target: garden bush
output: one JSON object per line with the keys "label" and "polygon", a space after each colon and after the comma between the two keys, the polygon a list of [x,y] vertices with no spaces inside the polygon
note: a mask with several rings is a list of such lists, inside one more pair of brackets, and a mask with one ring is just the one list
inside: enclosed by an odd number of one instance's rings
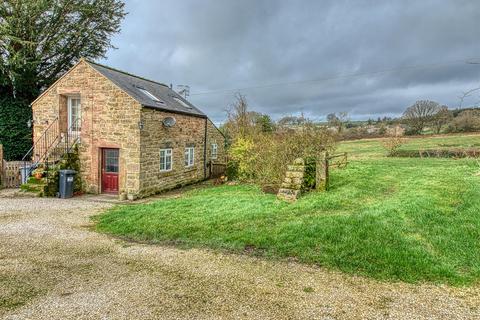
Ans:
{"label": "garden bush", "polygon": [[0,97],[0,144],[3,144],[4,153],[4,157],[6,161],[21,160],[30,148],[32,144],[32,130],[27,126],[27,122],[31,119],[31,109],[28,101],[2,96],[4,97]]}
{"label": "garden bush", "polygon": [[48,168],[47,179],[48,183],[45,189],[45,196],[49,196],[52,197],[56,196],[59,191],[59,171],[64,169],[68,169],[75,170],[77,173],[74,182],[74,193],[79,193],[83,192],[83,188],[82,181],[80,174],[80,162],[78,154],[78,146],[76,146],[72,152],[65,154],[60,162]]}
{"label": "garden bush", "polygon": [[244,138],[237,138],[232,145],[229,151],[230,164],[228,166],[233,169],[236,168],[237,177],[240,181],[255,183],[261,186],[279,186],[284,178],[287,167],[297,158],[303,158],[311,164],[324,151],[332,152],[335,148],[336,135],[330,131],[310,124],[306,124],[294,130],[290,129],[278,131],[271,133],[257,133]]}
{"label": "garden bush", "polygon": [[384,148],[385,148],[387,152],[387,156],[395,156],[397,153],[399,148],[404,144],[406,140],[400,136],[396,135],[393,135],[382,141],[382,144]]}

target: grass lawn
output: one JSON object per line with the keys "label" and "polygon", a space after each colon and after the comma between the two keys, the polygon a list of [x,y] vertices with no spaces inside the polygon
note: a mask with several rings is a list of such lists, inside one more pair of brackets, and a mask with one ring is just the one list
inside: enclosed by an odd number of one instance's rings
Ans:
{"label": "grass lawn", "polygon": [[[100,231],[137,240],[224,249],[239,252],[253,252],[269,257],[283,258],[292,257],[302,262],[316,264],[354,274],[361,274],[379,279],[412,282],[430,281],[458,285],[472,284],[480,280],[480,176],[476,175],[480,170],[478,163],[473,160],[390,158],[383,158],[379,140],[344,142],[340,150],[354,152],[355,156],[346,169],[332,171],[331,190],[324,193],[310,192],[293,204],[279,203],[274,195],[264,194],[256,187],[247,185],[231,186],[226,185],[189,191],[182,198],[164,199],[152,203],[116,207],[97,217],[97,227]],[[456,136],[453,143],[448,136],[441,143],[463,145],[480,144],[480,136],[467,136],[463,138]],[[414,140],[419,145],[440,143],[426,138]]]}

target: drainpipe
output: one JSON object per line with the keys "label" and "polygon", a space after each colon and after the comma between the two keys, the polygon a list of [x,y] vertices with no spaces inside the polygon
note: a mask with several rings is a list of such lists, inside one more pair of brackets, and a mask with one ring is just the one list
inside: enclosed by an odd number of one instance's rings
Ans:
{"label": "drainpipe", "polygon": [[207,124],[208,118],[205,118],[205,122],[204,139],[204,179],[208,178],[207,177],[207,162],[206,164],[207,156]]}

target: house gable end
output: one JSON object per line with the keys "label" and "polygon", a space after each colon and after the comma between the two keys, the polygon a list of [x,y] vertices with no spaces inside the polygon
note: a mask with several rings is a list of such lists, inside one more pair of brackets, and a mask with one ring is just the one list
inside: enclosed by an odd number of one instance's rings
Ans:
{"label": "house gable end", "polygon": [[84,63],[84,59],[80,59],[79,61],[66,72],[61,76],[52,84],[39,95],[35,100],[30,103],[30,106],[32,106],[42,99],[42,98],[54,88],[55,88],[57,84],[61,82],[64,78],[74,70],[80,65],[83,63]]}

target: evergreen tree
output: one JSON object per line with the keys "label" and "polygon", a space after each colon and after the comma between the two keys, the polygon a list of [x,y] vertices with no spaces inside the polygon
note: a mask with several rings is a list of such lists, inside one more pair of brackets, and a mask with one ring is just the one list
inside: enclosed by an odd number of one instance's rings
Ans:
{"label": "evergreen tree", "polygon": [[31,118],[31,109],[29,105],[36,97],[76,63],[82,57],[93,59],[104,57],[107,50],[112,47],[111,37],[120,31],[120,24],[125,14],[123,1],[118,0],[2,0],[0,4],[0,143],[4,144],[5,157],[10,160],[20,158],[31,146],[31,130],[26,124]]}

